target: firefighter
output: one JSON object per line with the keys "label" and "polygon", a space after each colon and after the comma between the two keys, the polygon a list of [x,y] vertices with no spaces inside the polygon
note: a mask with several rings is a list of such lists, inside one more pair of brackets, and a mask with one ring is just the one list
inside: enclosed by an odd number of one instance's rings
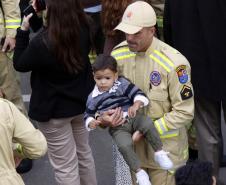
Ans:
{"label": "firefighter", "polygon": [[[135,146],[135,150],[141,160],[143,169],[147,171],[150,177],[153,185],[175,185],[174,173],[177,168],[185,164],[188,158],[188,148],[187,131],[186,127],[192,120],[194,116],[194,109],[193,90],[190,73],[191,73],[190,65],[186,58],[181,53],[158,39],[154,37],[156,21],[156,15],[153,9],[147,2],[137,1],[128,6],[123,15],[121,23],[115,28],[124,32],[127,40],[121,43],[113,50],[112,55],[117,60],[119,68],[119,72],[129,79],[145,92],[150,101],[150,106],[144,110],[145,114],[151,117],[162,139],[164,149],[170,152],[169,157],[173,160],[174,166],[171,170],[166,171],[161,169],[153,160],[153,149],[147,145],[144,140],[139,141]],[[109,120],[106,115],[98,116],[98,120],[105,124],[110,124]],[[119,114],[111,117],[111,118],[119,120],[121,113],[116,112]]]}

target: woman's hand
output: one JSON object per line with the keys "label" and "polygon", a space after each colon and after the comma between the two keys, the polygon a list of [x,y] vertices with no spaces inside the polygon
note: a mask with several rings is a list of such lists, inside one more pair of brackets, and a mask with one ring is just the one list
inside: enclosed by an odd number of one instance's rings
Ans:
{"label": "woman's hand", "polygon": [[101,123],[101,125],[106,126],[115,127],[120,125],[124,123],[125,121],[125,119],[123,117],[123,112],[120,107],[119,108],[113,109],[107,111],[102,114],[101,115],[98,119]]}
{"label": "woman's hand", "polygon": [[30,26],[29,22],[30,18],[34,15],[32,13],[27,16],[24,16],[23,21],[21,26],[21,30],[25,31],[29,30]]}

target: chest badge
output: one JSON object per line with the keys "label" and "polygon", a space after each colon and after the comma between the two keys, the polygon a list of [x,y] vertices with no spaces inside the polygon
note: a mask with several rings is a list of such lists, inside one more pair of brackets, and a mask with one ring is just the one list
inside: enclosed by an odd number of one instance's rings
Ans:
{"label": "chest badge", "polygon": [[186,65],[181,65],[177,67],[176,70],[179,81],[181,84],[185,84],[188,80],[188,75],[186,69]]}
{"label": "chest badge", "polygon": [[155,86],[158,86],[161,82],[161,76],[159,72],[157,71],[152,71],[150,75],[150,83]]}

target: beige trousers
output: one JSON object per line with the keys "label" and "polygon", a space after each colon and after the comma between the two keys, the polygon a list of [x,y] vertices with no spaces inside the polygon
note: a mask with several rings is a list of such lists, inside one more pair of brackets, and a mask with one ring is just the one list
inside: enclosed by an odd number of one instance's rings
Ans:
{"label": "beige trousers", "polygon": [[37,122],[38,126],[45,136],[47,140],[48,146],[48,154],[50,162],[54,170],[55,174],[55,178],[58,185],[97,185],[95,169],[94,161],[89,143],[89,134],[84,125],[83,119],[83,115],[78,115],[70,118],[52,119],[47,122]]}

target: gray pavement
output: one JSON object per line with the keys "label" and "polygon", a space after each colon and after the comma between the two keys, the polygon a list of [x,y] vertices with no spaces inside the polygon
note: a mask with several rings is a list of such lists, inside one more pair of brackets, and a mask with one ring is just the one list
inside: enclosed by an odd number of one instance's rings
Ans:
{"label": "gray pavement", "polygon": [[[114,178],[114,174],[112,154],[112,142],[111,138],[106,130],[99,129],[101,130],[95,130],[90,133],[90,144],[92,149],[95,162],[96,166],[96,171],[97,175],[98,185],[114,185],[115,183]],[[31,171],[23,175],[24,180],[26,185],[55,185],[54,176],[53,171],[51,167],[47,156],[44,157],[33,162],[33,167]],[[24,96],[25,101],[29,101],[29,95],[31,91],[29,81],[29,73],[21,74],[21,82],[22,92]],[[220,172],[220,179],[226,184],[226,168],[222,168]],[[224,139],[224,152],[226,155],[226,136]],[[222,127],[222,133],[226,133],[225,123]],[[27,107],[29,102],[26,102]]]}

